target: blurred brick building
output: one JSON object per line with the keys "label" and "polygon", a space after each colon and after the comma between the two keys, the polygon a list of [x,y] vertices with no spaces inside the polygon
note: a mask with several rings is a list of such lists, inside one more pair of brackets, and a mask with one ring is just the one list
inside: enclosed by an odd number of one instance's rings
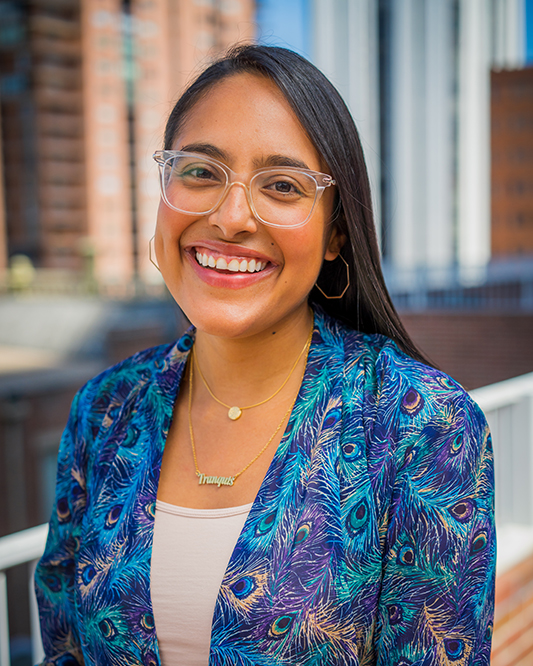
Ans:
{"label": "blurred brick building", "polygon": [[233,0],[229,2],[203,2],[196,0],[0,0],[0,107],[2,127],[2,166],[5,186],[0,200],[0,271],[5,268],[11,255],[26,254],[36,267],[93,275],[99,284],[122,289],[136,277],[148,283],[158,278],[149,262],[146,247],[153,232],[158,199],[157,172],[150,155],[160,147],[165,119],[182,86],[192,74],[229,45],[254,38],[253,0]]}
{"label": "blurred brick building", "polygon": [[525,255],[533,255],[533,67],[517,70],[491,72],[491,152],[492,156],[491,173],[492,194],[491,198],[492,218],[492,255],[496,258]]}
{"label": "blurred brick building", "polygon": [[[148,261],[148,242],[153,234],[159,195],[156,167],[150,155],[161,146],[165,119],[185,82],[231,43],[254,39],[253,0],[0,0],[0,536],[47,521],[53,497],[57,450],[72,398],[79,387],[99,370],[143,348],[174,339],[186,326],[175,304],[167,300],[96,300],[94,291],[121,298],[159,281],[159,275]],[[30,665],[26,566],[10,569],[8,579],[12,665]]]}

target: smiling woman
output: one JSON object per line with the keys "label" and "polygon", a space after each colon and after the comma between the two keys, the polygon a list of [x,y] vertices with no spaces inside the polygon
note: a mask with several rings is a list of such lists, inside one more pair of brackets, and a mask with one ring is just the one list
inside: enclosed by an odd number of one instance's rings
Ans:
{"label": "smiling woman", "polygon": [[[198,354],[207,355],[203,333],[241,341],[234,349],[251,344],[257,348],[280,347],[280,338],[289,335],[284,344],[287,354],[281,366],[307,336],[311,321],[307,300],[324,260],[335,260],[343,241],[336,227],[330,224],[334,195],[331,176],[320,173],[321,158],[289,104],[270,80],[253,74],[242,73],[220,80],[186,115],[175,131],[162,168],[163,200],[159,210],[155,241],[157,259],[166,283],[175,299],[197,329]],[[275,328],[279,337],[275,341],[267,341]],[[210,373],[211,358],[206,357],[203,364]],[[242,352],[238,351],[232,366],[239,362]],[[236,379],[238,392],[243,390],[241,379]],[[247,262],[247,271],[239,271],[242,263]],[[227,370],[219,366],[227,381]],[[245,393],[255,391],[251,385]]]}
{"label": "smiling woman", "polygon": [[426,363],[406,334],[388,296],[380,268],[367,174],[357,132],[343,101],[328,80],[306,60],[286,49],[249,45],[235,49],[206,69],[182,96],[169,117],[164,148],[154,156],[160,167],[161,195],[153,251],[168,288],[193,326],[173,345],[143,351],[89,382],[76,397],[60,451],[56,503],[45,554],[37,567],[36,580],[47,663],[202,665],[371,665],[489,664],[495,557],[492,450],[484,416],[458,384]]}

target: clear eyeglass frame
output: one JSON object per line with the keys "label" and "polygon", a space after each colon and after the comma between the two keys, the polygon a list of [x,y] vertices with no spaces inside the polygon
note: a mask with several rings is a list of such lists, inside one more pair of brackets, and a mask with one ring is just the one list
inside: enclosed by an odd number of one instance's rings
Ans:
{"label": "clear eyeglass frame", "polygon": [[[155,152],[152,157],[159,166],[160,174],[160,189],[162,199],[169,208],[178,212],[191,215],[208,215],[213,213],[224,201],[230,188],[235,184],[239,184],[244,188],[249,206],[255,218],[260,222],[268,226],[280,228],[296,228],[305,225],[310,219],[317,204],[327,187],[336,185],[336,181],[328,174],[311,170],[288,166],[278,167],[268,167],[252,171],[248,185],[239,179],[239,175],[222,162],[202,154],[171,150],[161,150]],[[280,168],[290,173],[303,173],[314,181],[316,188],[314,200],[307,216],[304,220],[295,224],[280,224],[265,220],[258,214],[253,200],[251,188],[254,179],[263,174],[279,172]],[[171,160],[180,156],[193,157],[212,164],[222,171],[226,177],[226,182],[220,198],[212,208],[206,211],[189,211],[178,208],[169,202],[165,185],[165,165]]]}

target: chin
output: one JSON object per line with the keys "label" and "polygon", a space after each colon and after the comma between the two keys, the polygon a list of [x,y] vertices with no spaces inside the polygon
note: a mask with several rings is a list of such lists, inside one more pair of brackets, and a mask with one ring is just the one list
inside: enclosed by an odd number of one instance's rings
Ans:
{"label": "chin", "polygon": [[262,317],[251,311],[251,307],[225,303],[214,305],[208,305],[201,310],[197,307],[180,306],[187,317],[198,331],[213,336],[234,339],[246,337],[261,332],[271,324]]}

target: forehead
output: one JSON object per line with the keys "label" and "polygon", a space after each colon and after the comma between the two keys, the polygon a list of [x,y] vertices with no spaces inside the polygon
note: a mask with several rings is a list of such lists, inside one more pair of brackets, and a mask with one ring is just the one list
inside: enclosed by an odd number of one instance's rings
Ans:
{"label": "forehead", "polygon": [[193,105],[180,126],[173,144],[173,149],[181,149],[188,144],[204,143],[216,146],[231,156],[232,160],[266,158],[270,155],[283,155],[305,162],[309,169],[320,170],[321,164],[320,156],[290,105],[276,85],[265,77],[246,73],[231,76],[217,83]]}

